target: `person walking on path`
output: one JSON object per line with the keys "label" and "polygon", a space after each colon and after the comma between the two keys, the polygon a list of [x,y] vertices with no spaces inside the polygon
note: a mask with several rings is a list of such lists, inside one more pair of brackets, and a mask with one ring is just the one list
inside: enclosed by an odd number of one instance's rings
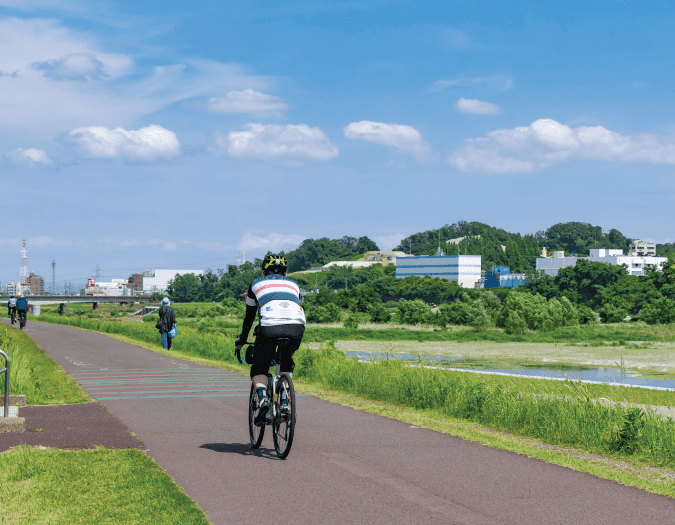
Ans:
{"label": "person walking on path", "polygon": [[155,327],[159,329],[161,335],[163,348],[169,350],[171,349],[172,339],[167,333],[175,326],[176,322],[174,309],[169,306],[170,302],[166,296],[162,301],[162,305],[159,310],[159,319]]}

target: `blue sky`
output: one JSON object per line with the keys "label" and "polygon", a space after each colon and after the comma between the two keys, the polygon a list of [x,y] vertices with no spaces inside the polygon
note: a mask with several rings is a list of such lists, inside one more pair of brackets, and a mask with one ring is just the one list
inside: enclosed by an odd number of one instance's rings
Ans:
{"label": "blue sky", "polygon": [[621,230],[625,235],[662,242],[675,240],[672,218],[675,157],[675,78],[674,9],[671,4],[622,1],[549,3],[535,2],[290,1],[210,2],[105,2],[0,0],[0,175],[6,226],[0,234],[0,283],[19,280],[21,238],[27,238],[29,269],[51,281],[51,260],[57,260],[57,281],[85,279],[100,265],[102,278],[124,278],[135,271],[154,268],[226,268],[243,249],[249,258],[270,250],[292,249],[305,238],[367,235],[388,250],[404,236],[462,220],[475,220],[526,234],[566,221],[581,221]]}

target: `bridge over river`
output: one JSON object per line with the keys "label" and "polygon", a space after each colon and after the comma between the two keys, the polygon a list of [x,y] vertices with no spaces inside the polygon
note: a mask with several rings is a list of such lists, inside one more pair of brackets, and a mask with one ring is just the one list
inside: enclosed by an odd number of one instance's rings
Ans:
{"label": "bridge over river", "polygon": [[[77,303],[92,304],[93,311],[97,309],[99,304],[104,303],[128,304],[133,303],[148,302],[152,301],[151,296],[117,296],[95,295],[29,295],[24,297],[28,299],[29,306],[34,315],[39,315],[42,305],[60,304],[59,314],[65,314],[65,305]],[[0,295],[0,305],[5,305],[9,301],[10,295]]]}

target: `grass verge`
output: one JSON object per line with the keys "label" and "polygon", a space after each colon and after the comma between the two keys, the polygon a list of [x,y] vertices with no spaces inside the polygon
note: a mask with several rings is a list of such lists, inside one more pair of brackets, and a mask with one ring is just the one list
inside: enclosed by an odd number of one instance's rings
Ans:
{"label": "grass verge", "polygon": [[[0,349],[4,350],[10,357],[10,393],[26,395],[27,403],[40,405],[85,403],[91,401],[90,397],[71,376],[67,375],[57,363],[45,354],[31,338],[19,329],[0,324]],[[5,384],[3,376],[1,384]]]}
{"label": "grass verge", "polygon": [[1,523],[23,525],[43,523],[124,524],[151,523],[209,525],[206,515],[173,481],[154,461],[138,450],[108,450],[102,447],[94,450],[67,451],[50,448],[28,447],[23,445],[0,454],[0,493]]}

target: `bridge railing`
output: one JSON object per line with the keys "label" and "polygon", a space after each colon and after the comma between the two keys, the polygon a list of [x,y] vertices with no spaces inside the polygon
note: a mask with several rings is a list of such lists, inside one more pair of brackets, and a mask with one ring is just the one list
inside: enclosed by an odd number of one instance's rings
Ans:
{"label": "bridge railing", "polygon": [[10,364],[10,360],[8,355],[4,351],[0,350],[0,356],[4,357],[5,363],[5,368],[0,369],[0,374],[5,373],[4,398],[4,416],[5,418],[9,417],[9,384]]}

